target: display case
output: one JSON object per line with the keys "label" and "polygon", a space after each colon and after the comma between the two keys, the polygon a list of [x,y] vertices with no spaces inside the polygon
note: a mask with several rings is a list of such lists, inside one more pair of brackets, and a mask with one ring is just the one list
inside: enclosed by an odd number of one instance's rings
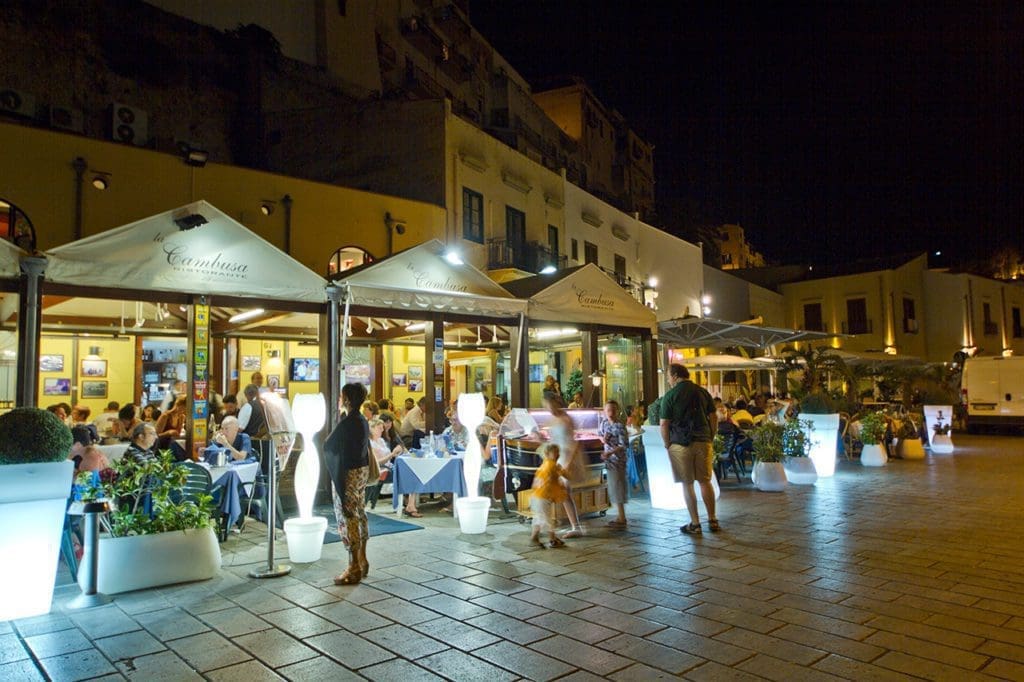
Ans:
{"label": "display case", "polygon": [[[507,506],[507,495],[514,500],[513,511],[519,515],[521,522],[532,517],[531,503],[534,474],[542,462],[537,450],[550,439],[546,428],[553,418],[548,410],[527,410],[519,409],[512,411],[503,423],[499,433],[498,454],[499,469],[495,482],[495,496]],[[605,514],[609,506],[602,459],[603,445],[598,435],[598,428],[603,411],[596,409],[575,409],[567,411],[574,424],[574,436],[585,465],[586,475],[584,481],[572,486],[572,494],[579,515]],[[556,505],[555,514],[556,519],[566,519],[565,510],[561,505]]]}

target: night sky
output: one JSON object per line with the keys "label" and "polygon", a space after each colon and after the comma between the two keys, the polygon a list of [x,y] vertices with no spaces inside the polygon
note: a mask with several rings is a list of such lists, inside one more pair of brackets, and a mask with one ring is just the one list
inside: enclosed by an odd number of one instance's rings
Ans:
{"label": "night sky", "polygon": [[1024,3],[880,4],[819,2],[796,3],[583,2],[575,0],[470,0],[471,22],[532,85],[554,75],[582,75],[604,104],[623,113],[637,131],[656,146],[656,193],[662,227],[683,234],[700,224],[742,223],[751,242],[775,262],[833,263],[900,252],[952,250],[977,259],[1008,243],[1024,253],[1024,87]]}

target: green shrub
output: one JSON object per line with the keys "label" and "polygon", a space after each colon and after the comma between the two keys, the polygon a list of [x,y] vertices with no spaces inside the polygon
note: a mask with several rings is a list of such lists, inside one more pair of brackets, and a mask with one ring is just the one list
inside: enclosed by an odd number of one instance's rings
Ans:
{"label": "green shrub", "polygon": [[59,418],[47,410],[36,408],[21,407],[12,410],[0,416],[0,464],[11,464],[57,462],[67,459],[73,442],[71,431]]}
{"label": "green shrub", "polygon": [[876,445],[881,443],[885,435],[887,424],[885,416],[880,412],[873,411],[866,414],[859,419],[860,429],[859,438],[864,445]]}
{"label": "green shrub", "polygon": [[753,456],[756,462],[781,462],[784,458],[784,438],[785,426],[769,420],[765,420],[754,428],[751,435],[753,442]]}
{"label": "green shrub", "polygon": [[830,414],[835,411],[830,397],[825,393],[821,391],[816,391],[805,396],[800,403],[800,412],[808,414]]}
{"label": "green shrub", "polygon": [[813,422],[806,420],[788,419],[783,427],[782,444],[782,453],[784,457],[809,457],[811,442],[808,436],[809,432],[814,430]]}

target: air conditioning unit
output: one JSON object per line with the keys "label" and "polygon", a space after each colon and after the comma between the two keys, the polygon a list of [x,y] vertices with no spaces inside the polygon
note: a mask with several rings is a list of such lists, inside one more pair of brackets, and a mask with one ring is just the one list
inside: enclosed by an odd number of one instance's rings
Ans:
{"label": "air conditioning unit", "polygon": [[115,102],[111,109],[111,134],[114,141],[140,146],[145,146],[148,142],[148,114],[143,110],[127,105]]}
{"label": "air conditioning unit", "polygon": [[84,133],[84,116],[82,110],[73,107],[61,105],[50,106],[49,115],[49,124],[53,128],[78,133]]}
{"label": "air conditioning unit", "polygon": [[33,95],[12,89],[0,89],[0,113],[4,113],[29,118],[34,117],[36,112],[36,99]]}

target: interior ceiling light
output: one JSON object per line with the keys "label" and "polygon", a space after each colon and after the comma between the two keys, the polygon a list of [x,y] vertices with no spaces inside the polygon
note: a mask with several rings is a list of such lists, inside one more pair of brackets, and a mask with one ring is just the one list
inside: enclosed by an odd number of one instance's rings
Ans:
{"label": "interior ceiling light", "polygon": [[262,314],[266,311],[260,307],[243,312],[237,313],[229,318],[229,323],[235,323],[253,318]]}
{"label": "interior ceiling light", "polygon": [[412,323],[405,327],[406,331],[411,332],[423,331],[426,327],[426,323],[422,322]]}
{"label": "interior ceiling light", "polygon": [[463,265],[464,262],[459,253],[453,250],[446,252],[444,257],[448,262],[454,265]]}
{"label": "interior ceiling light", "polygon": [[555,329],[546,329],[537,331],[535,336],[539,339],[573,335],[578,332],[578,328],[570,328]]}

